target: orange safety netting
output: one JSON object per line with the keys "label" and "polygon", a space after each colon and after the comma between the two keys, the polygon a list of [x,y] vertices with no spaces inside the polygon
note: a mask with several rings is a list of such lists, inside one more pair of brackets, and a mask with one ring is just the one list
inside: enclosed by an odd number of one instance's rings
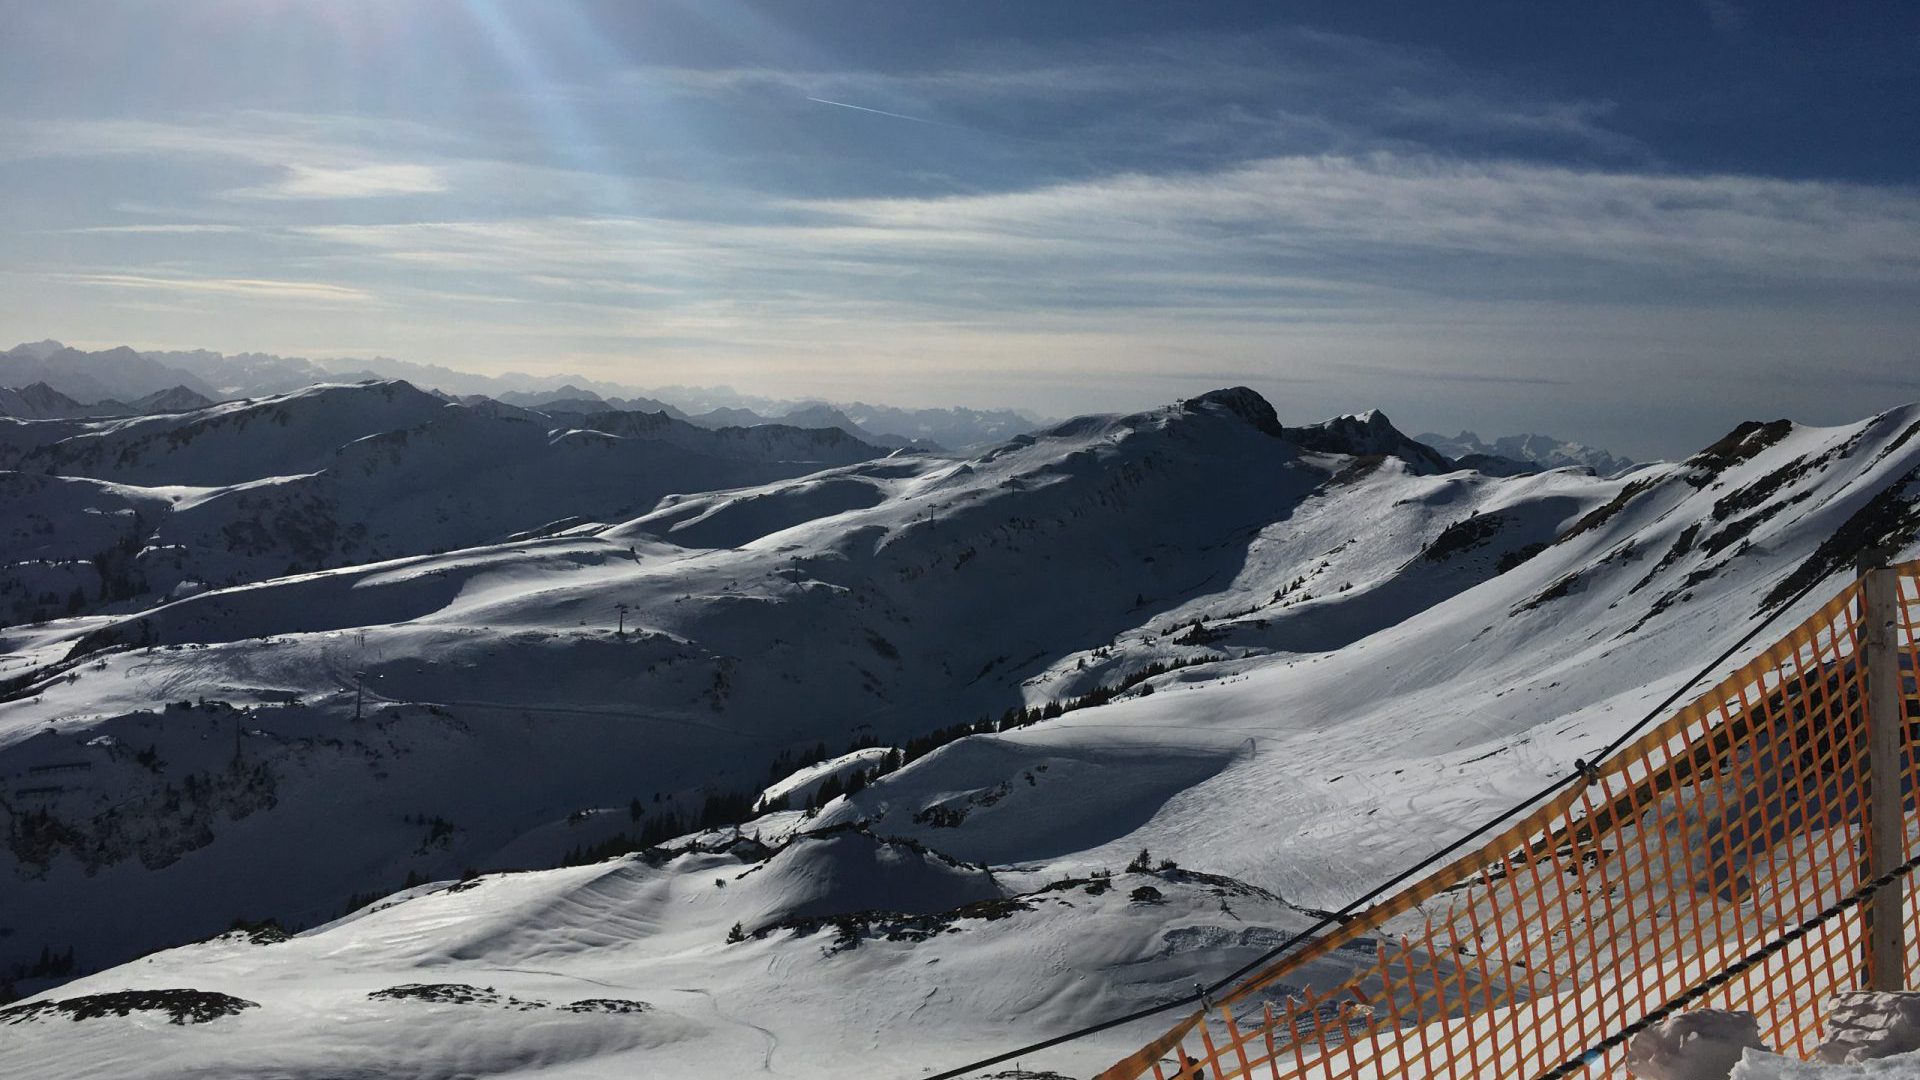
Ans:
{"label": "orange safety netting", "polygon": [[[1484,846],[1360,914],[1250,978],[1103,1075],[1103,1079],[1462,1077],[1532,1080],[1566,1066],[1576,1076],[1622,1075],[1623,1048],[1590,1051],[1685,992],[1782,938],[1920,851],[1913,724],[1919,717],[1920,561],[1880,572],[1878,591],[1857,580],[1760,656]],[[1804,1058],[1820,1040],[1820,1011],[1835,992],[1869,985],[1869,928],[1875,912],[1898,912],[1905,929],[1900,973],[1880,984],[1912,986],[1920,970],[1920,901],[1912,887],[1894,888],[1822,921],[1692,1004],[1755,1012],[1769,1047]],[[1900,777],[1901,828],[1884,833],[1878,855],[1870,852],[1871,777],[1886,774],[1872,748],[1869,702],[1894,720],[1881,728],[1880,747]],[[1894,676],[1869,692],[1864,603],[1893,641],[1878,669]],[[1350,976],[1319,992],[1281,981],[1344,957],[1353,957]]]}

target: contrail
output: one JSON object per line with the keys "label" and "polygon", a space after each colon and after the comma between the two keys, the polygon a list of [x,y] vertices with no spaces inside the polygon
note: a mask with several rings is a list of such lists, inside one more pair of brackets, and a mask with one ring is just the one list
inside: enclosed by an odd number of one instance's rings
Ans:
{"label": "contrail", "polygon": [[841,102],[813,97],[807,97],[806,100],[810,101],[918,123],[940,126],[953,126],[938,121]]}

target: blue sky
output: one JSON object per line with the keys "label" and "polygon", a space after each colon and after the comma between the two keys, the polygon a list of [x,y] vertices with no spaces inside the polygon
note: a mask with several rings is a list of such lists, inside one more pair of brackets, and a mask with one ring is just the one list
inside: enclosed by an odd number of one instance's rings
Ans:
{"label": "blue sky", "polygon": [[482,371],[572,372],[635,384],[727,383],[752,392],[928,404],[1021,405],[1056,414],[1143,406],[1230,382],[1256,386],[1292,421],[1378,405],[1410,429],[1548,430],[1642,455],[1682,453],[1750,415],[1837,422],[1920,397],[1920,5],[1885,3],[1049,3],[217,0],[124,4],[0,2],[0,332],[84,343],[397,357]]}

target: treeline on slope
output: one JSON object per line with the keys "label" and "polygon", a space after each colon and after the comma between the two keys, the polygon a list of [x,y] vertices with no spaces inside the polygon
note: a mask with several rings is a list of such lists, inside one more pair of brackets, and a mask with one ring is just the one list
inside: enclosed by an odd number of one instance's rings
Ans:
{"label": "treeline on slope", "polygon": [[[562,866],[584,865],[630,853],[654,849],[666,841],[689,833],[738,825],[758,815],[794,809],[787,795],[759,804],[756,792],[708,791],[697,812],[681,813],[675,806],[648,815],[638,797],[629,803],[629,819],[642,824],[638,830],[617,834],[597,843],[573,847],[562,858]],[[905,757],[896,749],[870,769],[855,770],[844,781],[838,774],[827,778],[801,808],[811,817],[835,798],[864,790],[870,783],[904,765]],[[767,770],[768,786],[798,770],[830,759],[824,741],[796,756],[790,751],[782,751]],[[850,743],[842,756],[880,745],[871,736],[863,736]]]}
{"label": "treeline on slope", "polygon": [[63,979],[73,974],[76,968],[74,947],[70,945],[61,953],[54,952],[50,946],[44,945],[36,962],[30,964],[24,963],[16,965],[12,970],[0,975],[0,1004],[10,1003],[20,996],[15,987],[16,982],[32,979]]}
{"label": "treeline on slope", "polygon": [[[911,739],[870,768],[853,770],[843,781],[839,775],[829,776],[801,808],[810,816],[838,797],[855,795],[892,772],[964,737],[1022,729],[1076,710],[1105,705],[1140,684],[1171,671],[1220,661],[1223,657],[1206,655],[1169,661],[1157,661],[1075,697],[1022,708],[1010,708],[999,715],[950,725]],[[563,866],[583,865],[656,847],[668,840],[691,832],[738,825],[757,815],[795,809],[785,796],[756,807],[756,793],[709,791],[697,813],[683,814],[672,808],[646,816],[638,799],[630,803],[629,814],[641,828],[571,849],[563,856]],[[798,755],[783,750],[766,771],[769,785],[803,768],[829,760],[824,741]],[[861,736],[842,753],[848,754],[880,745],[871,736]],[[1139,696],[1151,693],[1151,687],[1144,687]]]}
{"label": "treeline on slope", "polygon": [[137,556],[144,545],[145,527],[137,527],[86,559],[70,564],[77,567],[90,565],[94,573],[93,588],[81,577],[62,595],[61,589],[43,589],[35,593],[22,578],[10,575],[0,582],[0,625],[37,625],[62,617],[71,617],[86,613],[96,607],[130,599],[148,593],[149,586],[137,564]]}
{"label": "treeline on slope", "polygon": [[[997,718],[983,717],[970,723],[958,723],[908,740],[904,748],[904,763],[916,760],[947,744],[970,735],[995,733],[1023,728],[1080,709],[1105,705],[1141,683],[1174,670],[1220,661],[1224,657],[1205,655],[1197,657],[1155,662],[1123,676],[1114,684],[1098,686],[1084,694],[1069,699],[1048,701],[1047,705],[1008,709]],[[1150,694],[1153,688],[1145,687],[1138,696]]]}

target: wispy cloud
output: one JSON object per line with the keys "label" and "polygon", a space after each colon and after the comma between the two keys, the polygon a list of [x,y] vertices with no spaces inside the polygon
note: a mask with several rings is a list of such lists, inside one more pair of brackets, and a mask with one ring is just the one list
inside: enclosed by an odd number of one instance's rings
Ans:
{"label": "wispy cloud", "polygon": [[166,277],[113,273],[64,273],[48,275],[54,279],[81,285],[195,296],[212,295],[242,299],[334,304],[371,304],[377,297],[364,289],[316,282],[231,278]]}
{"label": "wispy cloud", "polygon": [[46,158],[154,156],[181,159],[235,160],[279,168],[292,161],[336,168],[382,163],[396,150],[411,147],[416,154],[446,154],[471,143],[439,128],[408,121],[339,115],[248,110],[231,110],[179,116],[165,120],[133,118],[81,118],[0,121],[5,140],[0,145],[0,160]]}
{"label": "wispy cloud", "polygon": [[[146,157],[182,164],[240,164],[273,174],[266,182],[209,192],[220,197],[274,200],[327,200],[444,193],[451,187],[444,161],[420,162],[419,154],[447,153],[460,144],[454,137],[416,123],[367,120],[363,118],[238,111],[168,120],[105,119],[0,124],[4,140],[0,159]],[[174,231],[187,232],[188,226],[169,226]],[[161,227],[145,226],[140,231],[162,231]],[[217,231],[211,224],[196,231]]]}
{"label": "wispy cloud", "polygon": [[1144,310],[1240,311],[1248,318],[1285,317],[1276,304],[1389,306],[1411,297],[1525,295],[1604,303],[1643,298],[1656,280],[1687,291],[1857,285],[1920,286],[1920,193],[1822,182],[1584,170],[1507,163],[1473,164],[1383,155],[1275,158],[1212,173],[1119,177],[990,195],[929,198],[770,200],[739,221],[651,217],[569,217],[300,227],[293,233],[334,252],[412,268],[502,275],[544,289],[674,296],[722,294],[793,310],[857,296],[871,309],[892,303],[954,314],[1123,306]]}
{"label": "wispy cloud", "polygon": [[430,166],[414,164],[379,164],[333,168],[305,165],[289,165],[283,179],[267,185],[231,190],[230,196],[272,199],[345,199],[441,193],[450,187],[441,171]]}
{"label": "wispy cloud", "polygon": [[1610,124],[1615,110],[1610,101],[1556,96],[1465,69],[1437,52],[1298,27],[1278,27],[1242,35],[1178,34],[1146,39],[1106,39],[1065,48],[1002,43],[939,68],[907,70],[637,67],[607,86],[574,88],[582,96],[665,92],[737,102],[786,99],[844,103],[914,119],[933,116],[976,133],[1051,143],[1055,153],[1033,151],[1057,167],[1074,158],[1110,163],[1203,157],[1250,159],[1287,153],[1364,151],[1440,144],[1466,133],[1496,143],[1506,152],[1559,154],[1573,148],[1617,160],[1649,160],[1649,148]]}
{"label": "wispy cloud", "polygon": [[[1299,260],[1341,275],[1369,265],[1351,256],[1394,256],[1394,278],[1421,275],[1424,259],[1486,256],[1532,263],[1577,261],[1681,274],[1707,270],[1737,282],[1804,281],[1920,283],[1920,192],[1827,182],[1589,170],[1510,163],[1473,163],[1375,153],[1361,158],[1329,156],[1274,158],[1211,174],[1123,177],[987,196],[812,202],[809,208],[837,218],[856,235],[873,231],[937,251],[962,246],[1019,250],[1038,235],[1064,250],[1205,251],[1216,268],[1223,259]],[[1499,274],[1503,266],[1484,263],[1482,271]]]}
{"label": "wispy cloud", "polygon": [[1495,372],[1459,370],[1439,367],[1397,366],[1350,362],[1339,365],[1343,374],[1368,376],[1384,380],[1518,387],[1554,387],[1569,385],[1570,379],[1563,377],[1531,374],[1521,371],[1503,371]]}
{"label": "wispy cloud", "polygon": [[153,223],[86,227],[60,230],[67,233],[85,235],[140,235],[144,234],[159,235],[221,234],[241,233],[252,231],[248,227],[231,224],[201,223]]}

